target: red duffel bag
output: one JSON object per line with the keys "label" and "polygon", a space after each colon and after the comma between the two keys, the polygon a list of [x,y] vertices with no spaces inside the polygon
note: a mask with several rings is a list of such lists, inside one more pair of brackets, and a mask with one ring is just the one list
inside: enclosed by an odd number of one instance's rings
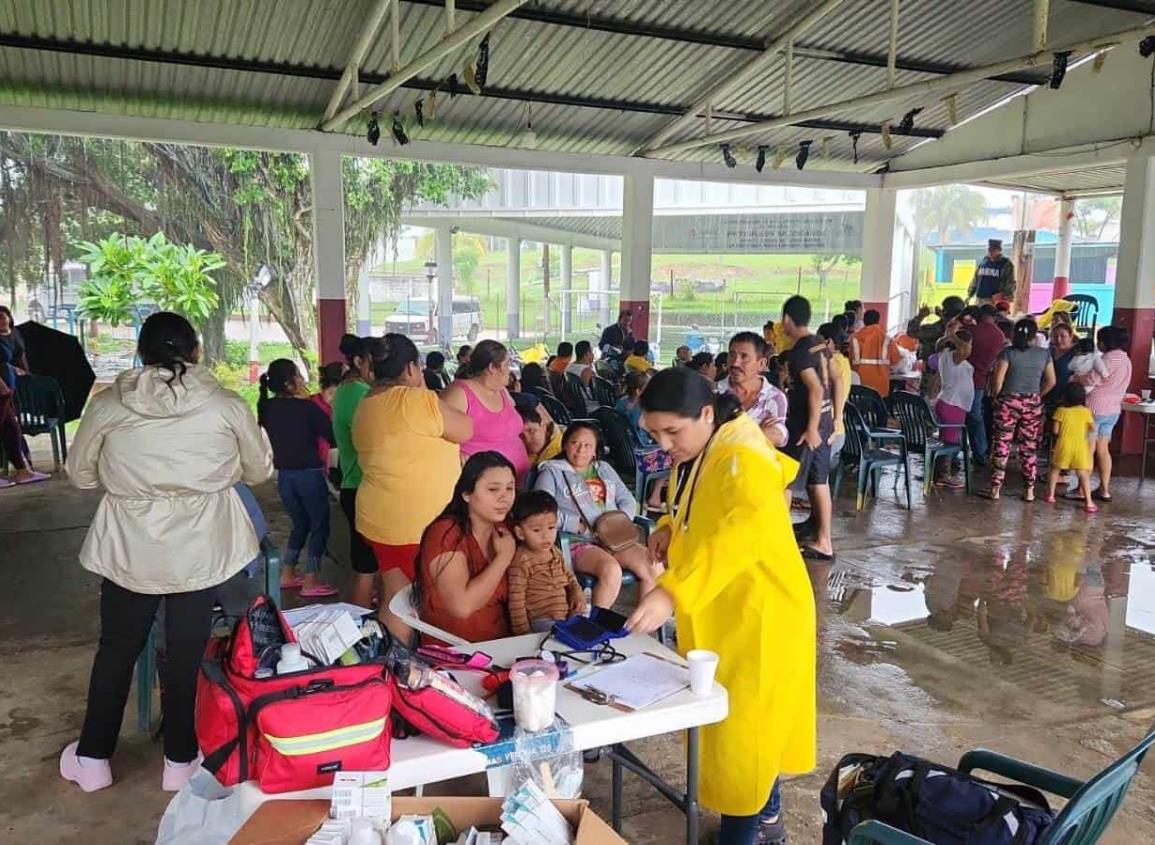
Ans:
{"label": "red duffel bag", "polygon": [[390,765],[392,689],[379,660],[348,666],[322,666],[295,673],[256,678],[258,668],[274,666],[281,644],[296,642],[293,632],[268,596],[255,597],[229,637],[210,640],[198,679],[196,710],[196,734],[203,756],[202,766],[227,787],[255,777],[263,792],[286,792],[330,784],[337,770],[383,771]]}

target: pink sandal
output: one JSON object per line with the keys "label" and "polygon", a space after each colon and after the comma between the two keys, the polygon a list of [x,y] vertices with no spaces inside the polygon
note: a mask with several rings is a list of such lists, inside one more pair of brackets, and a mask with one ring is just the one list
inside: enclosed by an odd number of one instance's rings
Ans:
{"label": "pink sandal", "polygon": [[1089,514],[1097,513],[1099,509],[1095,504],[1089,503],[1084,506],[1085,512]]}
{"label": "pink sandal", "polygon": [[321,598],[336,595],[339,591],[337,587],[327,584],[319,584],[312,587],[302,587],[300,592],[301,598]]}
{"label": "pink sandal", "polygon": [[1052,494],[1048,494],[1044,496],[1043,500],[1045,503],[1052,504],[1056,502],[1056,497]]}
{"label": "pink sandal", "polygon": [[294,575],[291,579],[280,581],[280,590],[296,590],[302,587],[304,579],[302,575]]}

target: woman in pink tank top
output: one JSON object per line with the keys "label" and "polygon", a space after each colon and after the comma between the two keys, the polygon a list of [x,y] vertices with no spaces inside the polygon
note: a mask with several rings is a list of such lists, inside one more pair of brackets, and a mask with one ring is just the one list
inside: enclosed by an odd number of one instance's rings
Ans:
{"label": "woman in pink tank top", "polygon": [[514,465],[519,483],[523,480],[530,466],[530,459],[520,436],[523,424],[506,387],[509,379],[510,363],[508,352],[500,342],[484,339],[476,345],[458,377],[443,395],[444,401],[452,407],[465,413],[474,421],[474,432],[472,438],[460,446],[463,459],[482,451],[495,451],[504,456]]}

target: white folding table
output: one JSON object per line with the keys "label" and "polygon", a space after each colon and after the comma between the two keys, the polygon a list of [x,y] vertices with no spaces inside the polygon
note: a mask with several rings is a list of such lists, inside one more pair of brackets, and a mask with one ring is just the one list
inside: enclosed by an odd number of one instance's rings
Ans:
{"label": "white folding table", "polygon": [[1142,483],[1145,479],[1148,457],[1148,448],[1151,437],[1150,428],[1152,420],[1155,415],[1155,402],[1143,402],[1139,403],[1122,403],[1122,412],[1136,413],[1143,415],[1143,429],[1142,452],[1140,472],[1140,482]]}
{"label": "white folding table", "polygon": [[[699,818],[698,789],[700,727],[724,720],[728,714],[728,695],[718,683],[710,694],[697,697],[687,690],[634,713],[592,703],[563,685],[558,688],[556,711],[566,724],[574,751],[596,750],[610,759],[612,767],[612,823],[620,832],[623,771],[628,770],[640,776],[686,814],[687,843],[698,843]],[[206,829],[235,832],[265,799],[329,798],[329,788],[273,795],[265,795],[251,780],[215,799],[205,798],[205,777],[188,786],[172,800],[162,819],[157,842],[166,845],[208,845],[218,839],[206,836]],[[483,748],[456,749],[421,736],[393,742],[389,775],[391,789],[402,790],[481,772],[507,764],[514,743],[508,739]],[[687,784],[684,792],[665,782],[624,746],[626,742],[687,730]],[[473,645],[473,649],[489,654],[497,665],[509,666],[516,658],[535,654],[546,635],[534,634]],[[626,656],[647,653],[682,662],[679,656],[650,637],[636,635],[614,641],[614,647]],[[480,673],[454,672],[455,679],[480,694]]]}

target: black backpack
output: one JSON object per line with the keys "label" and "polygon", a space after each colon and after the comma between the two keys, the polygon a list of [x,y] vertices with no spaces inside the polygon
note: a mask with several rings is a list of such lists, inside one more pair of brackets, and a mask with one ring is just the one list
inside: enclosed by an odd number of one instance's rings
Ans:
{"label": "black backpack", "polygon": [[851,753],[840,760],[820,793],[824,824],[822,845],[844,845],[855,826],[872,818],[937,845],[1033,845],[1040,841],[1055,818],[1044,795],[1032,787],[994,783],[918,757],[898,752],[888,757]]}

